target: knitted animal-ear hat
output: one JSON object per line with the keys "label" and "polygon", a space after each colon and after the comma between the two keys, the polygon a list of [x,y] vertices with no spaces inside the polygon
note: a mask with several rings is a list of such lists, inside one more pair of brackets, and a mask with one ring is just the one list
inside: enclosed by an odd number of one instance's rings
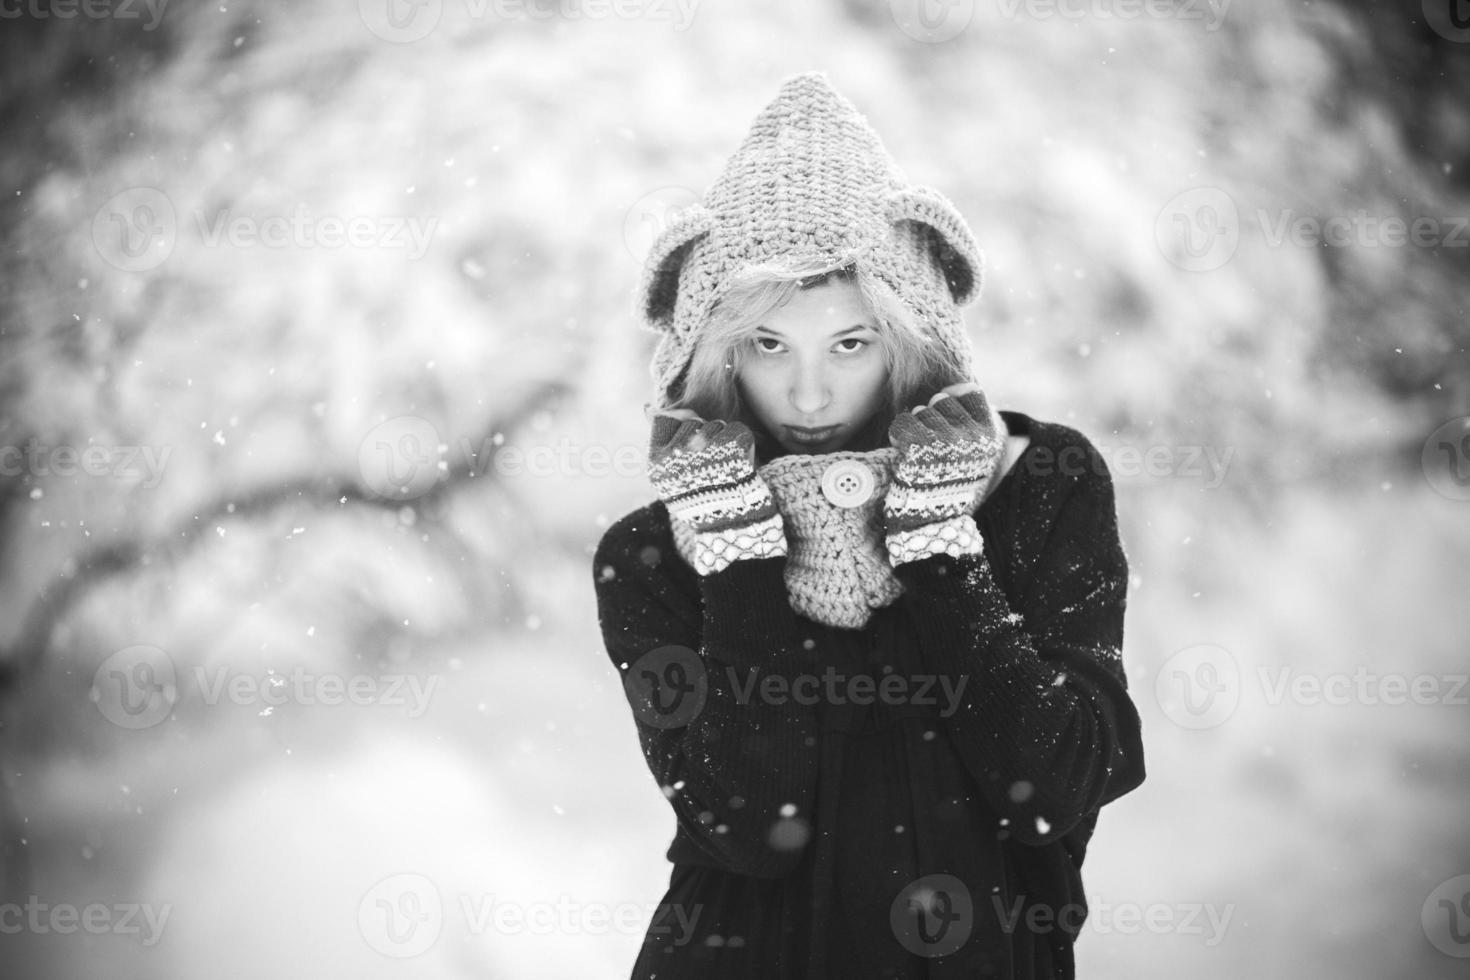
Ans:
{"label": "knitted animal-ear hat", "polygon": [[983,261],[968,226],[953,205],[936,190],[909,184],[865,118],[816,71],[786,78],[776,98],[758,114],[748,134],[702,201],[680,211],[652,245],[637,294],[638,313],[660,335],[651,367],[661,408],[671,406],[704,322],[739,273],[755,265],[807,275],[855,264],[870,271],[892,288],[914,314],[926,337],[948,347],[966,376],[971,374],[971,350],[958,308],[979,295]]}

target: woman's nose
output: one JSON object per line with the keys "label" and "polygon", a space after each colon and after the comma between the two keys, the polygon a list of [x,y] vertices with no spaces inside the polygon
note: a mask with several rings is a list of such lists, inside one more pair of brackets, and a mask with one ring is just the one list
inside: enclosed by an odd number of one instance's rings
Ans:
{"label": "woman's nose", "polygon": [[820,364],[800,365],[792,382],[790,396],[793,409],[805,416],[816,416],[825,408],[830,399],[830,390],[825,373]]}

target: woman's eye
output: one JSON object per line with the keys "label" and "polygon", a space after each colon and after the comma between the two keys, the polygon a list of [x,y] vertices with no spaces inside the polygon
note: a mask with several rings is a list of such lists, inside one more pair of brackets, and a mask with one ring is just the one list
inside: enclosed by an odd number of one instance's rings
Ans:
{"label": "woman's eye", "polygon": [[[865,340],[857,338],[847,338],[839,342],[839,346],[843,353],[857,353],[867,346],[869,342]],[[854,345],[845,347],[841,345]]]}
{"label": "woman's eye", "polygon": [[[781,347],[781,343],[771,338],[755,338],[755,343],[758,350],[763,353],[777,353]],[[772,346],[764,346],[768,344]]]}

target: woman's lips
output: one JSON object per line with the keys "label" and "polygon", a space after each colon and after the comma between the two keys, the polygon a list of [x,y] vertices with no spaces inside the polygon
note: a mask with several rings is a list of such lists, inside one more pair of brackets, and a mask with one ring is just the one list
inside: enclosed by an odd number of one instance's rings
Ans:
{"label": "woman's lips", "polygon": [[819,428],[806,428],[787,425],[784,428],[793,441],[804,444],[819,444],[827,441],[838,432],[839,426],[831,426]]}

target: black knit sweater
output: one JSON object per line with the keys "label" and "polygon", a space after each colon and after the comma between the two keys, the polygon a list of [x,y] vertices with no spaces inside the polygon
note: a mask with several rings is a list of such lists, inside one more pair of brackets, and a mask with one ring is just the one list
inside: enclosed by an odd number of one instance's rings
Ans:
{"label": "black knit sweater", "polygon": [[974,516],[986,542],[983,556],[927,558],[895,569],[905,592],[858,631],[833,628],[796,615],[787,600],[782,558],[737,561],[721,572],[700,578],[676,552],[664,504],[655,501],[614,523],[598,545],[593,568],[601,628],[608,653],[624,678],[646,760],[677,815],[671,884],[633,972],[635,978],[807,977],[1073,977],[1072,943],[1086,913],[1079,870],[1100,806],[1138,786],[1144,777],[1139,719],[1127,693],[1121,657],[1127,574],[1109,473],[1094,445],[1072,428],[1005,411],[1010,432],[1029,436],[1030,444]]}

